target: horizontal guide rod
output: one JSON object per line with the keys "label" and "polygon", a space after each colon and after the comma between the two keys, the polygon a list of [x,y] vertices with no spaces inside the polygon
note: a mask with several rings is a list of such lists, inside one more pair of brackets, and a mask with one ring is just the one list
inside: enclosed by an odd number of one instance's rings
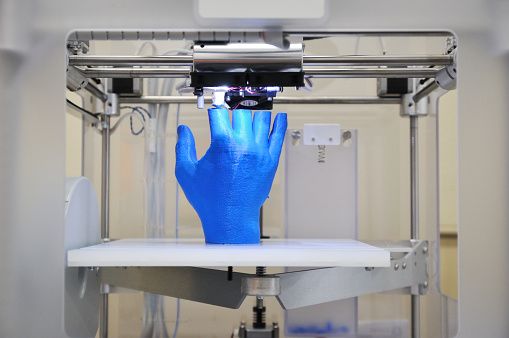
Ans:
{"label": "horizontal guide rod", "polygon": [[[274,104],[400,104],[402,99],[398,98],[361,97],[360,97],[275,97],[273,100]],[[156,104],[196,104],[196,97],[192,96],[144,96],[140,97],[120,97],[120,104],[147,104],[151,103]],[[211,97],[205,97],[205,103],[210,104],[213,102]]]}
{"label": "horizontal guide rod", "polygon": [[355,56],[305,56],[303,57],[304,65],[328,65],[351,66],[433,66],[450,65],[454,63],[454,58],[450,55],[417,56]]}
{"label": "horizontal guide rod", "polygon": [[173,55],[151,56],[107,56],[85,55],[69,55],[69,65],[78,66],[191,66],[193,62],[193,58],[192,55]]}
{"label": "horizontal guide rod", "polygon": [[434,68],[360,68],[356,69],[352,68],[303,68],[306,75],[316,78],[434,78],[438,70]]}
{"label": "horizontal guide rod", "polygon": [[[434,78],[439,69],[433,68],[339,68],[322,68],[304,67],[304,74],[317,78],[416,78]],[[185,78],[189,76],[190,69],[180,68],[116,68],[98,67],[96,68],[79,68],[80,72],[87,78]]]}
{"label": "horizontal guide rod", "polygon": [[100,67],[96,68],[89,68],[79,69],[84,76],[88,78],[185,78],[189,76],[190,69],[180,68],[105,68]]}
{"label": "horizontal guide rod", "polygon": [[[303,55],[303,61],[304,65],[309,66],[325,65],[346,66],[444,66],[453,64],[454,60],[453,56],[449,55],[409,56],[395,56],[391,55],[375,56],[321,56]],[[152,56],[106,56],[84,55],[69,55],[69,65],[78,66],[125,66],[191,66],[193,63],[193,55],[174,55]]]}

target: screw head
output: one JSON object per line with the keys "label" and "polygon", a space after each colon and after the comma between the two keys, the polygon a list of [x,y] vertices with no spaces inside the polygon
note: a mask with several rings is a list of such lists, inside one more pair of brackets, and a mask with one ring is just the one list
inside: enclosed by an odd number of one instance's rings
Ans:
{"label": "screw head", "polygon": [[394,270],[396,270],[396,272],[399,268],[399,264],[396,263],[394,266]]}
{"label": "screw head", "polygon": [[403,262],[402,265],[402,269],[406,269],[407,265],[406,262]]}
{"label": "screw head", "polygon": [[423,248],[423,254],[427,254],[428,252],[428,247],[426,246],[424,247]]}

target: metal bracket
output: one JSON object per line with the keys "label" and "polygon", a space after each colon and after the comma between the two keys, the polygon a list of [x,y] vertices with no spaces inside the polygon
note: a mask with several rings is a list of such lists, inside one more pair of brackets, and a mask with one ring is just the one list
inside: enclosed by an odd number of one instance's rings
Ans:
{"label": "metal bracket", "polygon": [[395,246],[384,246],[391,254],[391,266],[386,268],[361,267],[357,268],[345,267],[323,268],[260,276],[212,269],[191,267],[110,267],[100,268],[101,282],[112,286],[131,289],[235,309],[239,308],[246,296],[275,296],[284,309],[291,309],[369,294],[407,288],[411,294],[422,294],[426,292],[428,283],[427,267],[428,241],[409,241]]}
{"label": "metal bracket", "polygon": [[427,112],[423,112],[418,109],[417,110],[417,105],[414,101],[414,96],[413,92],[408,94],[404,94],[402,97],[400,113],[401,116],[426,116]]}
{"label": "metal bracket", "polygon": [[419,102],[424,99],[429,97],[435,93],[440,92],[446,93],[445,92],[456,89],[457,81],[457,74],[456,63],[445,67],[438,71],[435,78],[420,88],[417,92],[404,95],[402,98],[402,102],[400,114],[403,116],[425,116],[429,114],[428,109],[421,109]]}
{"label": "metal bracket", "polygon": [[436,76],[436,84],[441,88],[447,90],[452,90],[456,89],[457,83],[457,73],[456,64],[455,64],[445,67],[438,72]]}
{"label": "metal bracket", "polygon": [[87,86],[89,82],[87,78],[83,76],[84,75],[73,66],[68,66],[66,72],[66,86],[69,90],[74,92],[82,89],[86,87]]}
{"label": "metal bracket", "polygon": [[107,95],[107,99],[105,103],[104,115],[115,116],[119,116],[120,114],[120,110],[119,99],[118,94],[112,93],[108,93]]}
{"label": "metal bracket", "polygon": [[67,48],[69,52],[73,55],[79,55],[88,53],[89,49],[89,41],[74,40],[71,40],[67,41]]}

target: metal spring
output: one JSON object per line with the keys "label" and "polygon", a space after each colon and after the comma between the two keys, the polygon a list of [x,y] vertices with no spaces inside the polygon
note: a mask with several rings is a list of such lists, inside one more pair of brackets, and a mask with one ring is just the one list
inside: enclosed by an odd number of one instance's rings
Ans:
{"label": "metal spring", "polygon": [[260,311],[258,312],[254,312],[253,315],[253,323],[257,323],[261,325],[264,325],[266,322],[266,313],[260,309]]}
{"label": "metal spring", "polygon": [[318,145],[318,163],[325,163],[326,155],[326,146],[324,145]]}
{"label": "metal spring", "polygon": [[258,266],[256,268],[256,274],[257,276],[261,276],[265,275],[266,271],[266,267]]}

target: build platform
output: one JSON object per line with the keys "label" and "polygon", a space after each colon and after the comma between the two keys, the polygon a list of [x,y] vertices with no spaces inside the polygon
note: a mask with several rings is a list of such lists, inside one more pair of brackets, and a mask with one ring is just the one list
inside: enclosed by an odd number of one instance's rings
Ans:
{"label": "build platform", "polygon": [[391,266],[390,255],[390,250],[380,248],[355,240],[291,239],[264,239],[261,244],[245,245],[229,245],[207,244],[201,239],[123,239],[77,249],[69,250],[67,256],[67,266],[72,267],[223,267],[229,266],[248,267],[256,266],[275,267],[387,267]]}

